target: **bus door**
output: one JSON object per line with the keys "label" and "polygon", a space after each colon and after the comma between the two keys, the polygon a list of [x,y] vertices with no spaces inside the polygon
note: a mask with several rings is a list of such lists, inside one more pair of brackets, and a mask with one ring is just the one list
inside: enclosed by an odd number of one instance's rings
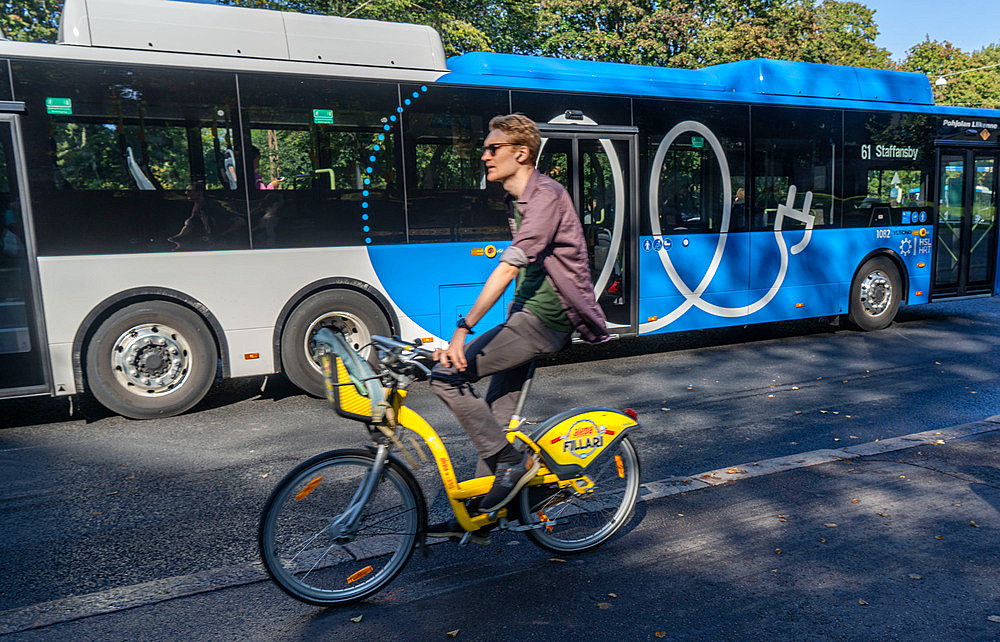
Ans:
{"label": "bus door", "polygon": [[997,197],[1000,154],[996,151],[985,150],[941,148],[938,155],[937,212],[936,239],[932,293],[933,299],[989,294],[993,293],[997,258]]}
{"label": "bus door", "polygon": [[0,103],[0,218],[0,332],[0,397],[19,396],[49,392],[42,328],[40,322],[37,270],[34,259],[34,246],[32,228],[28,214],[30,203],[27,197],[26,177],[23,173],[24,158],[20,145],[19,116],[3,111],[17,107],[18,103]]}
{"label": "bus door", "polygon": [[613,335],[636,334],[637,293],[635,242],[637,207],[636,181],[637,171],[637,134],[634,127],[600,127],[568,123],[540,124],[542,144],[537,164],[539,171],[557,180],[565,186],[572,197],[583,227],[596,299],[606,315],[609,331]]}

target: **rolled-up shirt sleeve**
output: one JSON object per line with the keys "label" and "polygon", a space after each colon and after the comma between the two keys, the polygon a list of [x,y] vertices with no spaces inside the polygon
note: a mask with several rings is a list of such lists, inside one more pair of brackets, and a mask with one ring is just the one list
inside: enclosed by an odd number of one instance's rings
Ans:
{"label": "rolled-up shirt sleeve", "polygon": [[514,236],[511,244],[503,253],[500,260],[518,267],[524,267],[539,260],[552,244],[556,231],[561,209],[558,194],[551,190],[542,188],[537,191],[530,203],[520,202],[521,222],[520,227]]}

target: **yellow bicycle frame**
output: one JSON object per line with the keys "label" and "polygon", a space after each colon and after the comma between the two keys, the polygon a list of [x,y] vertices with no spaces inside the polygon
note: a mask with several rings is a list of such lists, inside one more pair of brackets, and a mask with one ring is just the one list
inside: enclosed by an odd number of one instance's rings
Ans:
{"label": "yellow bicycle frame", "polygon": [[[395,414],[397,424],[414,432],[421,437],[429,449],[437,467],[454,514],[459,523],[465,530],[474,531],[494,521],[484,514],[470,515],[465,504],[465,500],[486,494],[492,486],[494,476],[480,477],[464,481],[458,481],[449,454],[440,437],[424,418],[414,411],[405,406],[404,401],[406,392],[397,390],[391,397],[390,402]],[[565,487],[570,487],[576,492],[581,494],[589,492],[595,484],[585,475],[569,480],[561,480],[547,468],[543,462],[539,471],[528,485],[555,484]],[[511,443],[518,439],[537,454],[541,453],[539,446],[513,422],[505,435]],[[497,517],[506,517],[506,509],[501,509]]]}

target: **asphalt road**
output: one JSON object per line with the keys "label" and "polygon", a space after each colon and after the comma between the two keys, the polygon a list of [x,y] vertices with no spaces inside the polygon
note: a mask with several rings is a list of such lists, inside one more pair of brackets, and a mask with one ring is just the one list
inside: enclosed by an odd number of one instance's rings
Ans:
{"label": "asphalt road", "polygon": [[[365,440],[362,427],[336,418],[323,402],[302,396],[278,377],[263,387],[261,378],[221,383],[191,414],[141,423],[109,416],[88,399],[78,400],[71,418],[67,399],[31,399],[0,402],[0,622],[15,609],[152,582],[247,564],[256,559],[255,536],[258,512],[272,486],[297,462],[323,450],[360,445]],[[814,450],[837,448],[978,420],[997,414],[1000,299],[987,299],[905,308],[894,326],[877,334],[842,331],[816,321],[628,340],[596,348],[575,347],[540,368],[526,413],[536,421],[569,407],[596,403],[638,409],[643,426],[635,435],[646,482]],[[426,623],[420,614],[438,599],[447,601],[437,616],[482,639],[534,636],[531,631],[598,631],[594,623],[636,621],[637,614],[612,597],[606,610],[590,604],[604,592],[627,595],[630,587],[660,591],[677,610],[662,625],[672,638],[696,616],[730,624],[714,631],[747,631],[747,619],[766,612],[782,582],[728,609],[717,597],[755,586],[752,574],[732,575],[761,549],[743,550],[744,539],[760,530],[753,515],[821,513],[823,492],[808,492],[824,466],[775,476],[644,503],[630,531],[596,553],[561,564],[517,536],[488,550],[438,546],[429,560],[416,559],[388,591],[359,610],[383,634],[437,633],[449,623]],[[209,622],[231,622],[236,615],[261,620],[248,628],[227,628],[233,640],[309,637],[347,625],[340,610],[328,612],[294,604],[265,582],[207,593],[198,605],[206,613],[177,615],[188,598],[82,622],[132,617],[133,632],[157,621],[153,638],[219,637]],[[442,432],[460,466],[472,472],[472,451],[442,406],[426,389],[415,391],[410,404]],[[806,580],[787,585],[801,607],[781,607],[780,628],[815,623]],[[533,589],[539,596],[515,616],[491,606],[479,621],[466,614],[468,604],[522,601]],[[418,474],[435,516],[443,515],[439,481],[428,469]],[[879,484],[879,465],[857,473],[887,501],[915,501],[919,492],[891,498]],[[837,575],[842,585],[873,581],[870,568],[863,563]],[[912,622],[886,592],[883,614],[905,630]],[[905,537],[879,549],[877,563],[893,567],[893,555],[904,554]],[[983,526],[982,552],[995,554],[996,531]],[[635,580],[635,573],[666,564],[662,579]],[[995,523],[997,505],[992,496],[977,523]],[[863,547],[869,534],[861,528],[843,546]],[[696,530],[675,523],[677,513],[695,517]],[[542,579],[523,569],[559,565]],[[67,634],[66,624],[24,636]],[[713,639],[707,629],[690,639]],[[996,601],[996,588],[980,592]],[[483,574],[507,577],[491,583]],[[869,615],[844,611],[847,619]],[[953,583],[969,579],[953,572]]]}

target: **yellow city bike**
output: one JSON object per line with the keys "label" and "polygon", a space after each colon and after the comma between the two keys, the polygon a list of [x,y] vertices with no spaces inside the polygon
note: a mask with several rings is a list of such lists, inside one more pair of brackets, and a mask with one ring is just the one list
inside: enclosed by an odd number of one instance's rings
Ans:
{"label": "yellow city bike", "polygon": [[431,352],[413,344],[374,335],[371,345],[379,360],[375,369],[346,343],[340,334],[323,328],[315,337],[313,357],[323,368],[329,398],[339,415],[365,423],[373,443],[364,449],[337,450],[315,456],[297,466],[275,488],[263,509],[258,541],[264,566],[272,579],[289,595],[308,604],[327,606],[362,600],[383,588],[402,570],[417,546],[426,551],[427,508],[421,488],[404,459],[416,467],[416,456],[426,459],[417,435],[435,462],[454,515],[467,534],[460,541],[466,544],[471,532],[493,523],[495,528],[525,533],[534,543],[547,550],[565,555],[591,550],[606,542],[628,522],[639,495],[640,467],[636,451],[626,433],[638,425],[634,411],[595,407],[579,408],[557,414],[528,431],[520,416],[531,379],[529,374],[507,433],[508,439],[542,462],[539,472],[506,507],[490,514],[471,514],[465,503],[489,492],[493,476],[458,481],[448,453],[440,437],[422,417],[404,405],[408,385],[428,378]]}

